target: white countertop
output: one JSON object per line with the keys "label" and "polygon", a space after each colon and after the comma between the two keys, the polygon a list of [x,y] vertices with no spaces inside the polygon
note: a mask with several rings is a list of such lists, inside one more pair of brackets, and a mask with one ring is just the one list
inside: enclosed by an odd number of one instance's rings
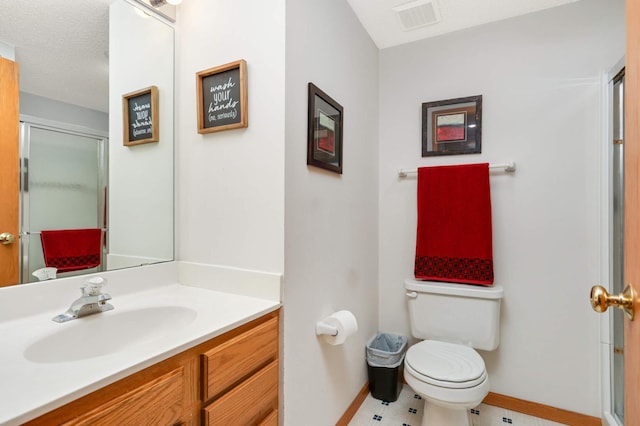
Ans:
{"label": "white countertop", "polygon": [[[73,300],[69,300],[67,306],[0,321],[0,425],[17,425],[34,418],[109,384],[252,320],[277,309],[280,305],[278,301],[176,284],[168,284],[120,294],[105,289],[112,297],[113,310],[62,323],[53,322],[51,318],[67,309]],[[55,343],[56,337],[74,333],[72,328],[81,326],[86,329],[88,325],[95,326],[96,333],[85,334],[78,349],[79,359],[70,361],[62,354],[28,351],[29,346],[46,341]],[[167,319],[159,327],[163,330],[157,334],[153,324],[141,324],[140,318],[152,309],[178,310],[177,320]],[[128,318],[140,327],[148,327],[150,332],[140,339],[126,339],[129,327],[121,326]],[[107,329],[111,325],[120,328],[115,334],[121,333],[127,344],[113,345],[114,332]],[[92,354],[92,345],[98,345],[97,354]],[[65,345],[63,352],[68,352],[71,345]],[[66,338],[60,337],[61,341],[67,342]]]}

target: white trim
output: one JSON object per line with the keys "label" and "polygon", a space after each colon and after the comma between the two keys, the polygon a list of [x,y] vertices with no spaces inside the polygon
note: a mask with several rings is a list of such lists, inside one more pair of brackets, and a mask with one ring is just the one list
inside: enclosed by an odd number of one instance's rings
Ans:
{"label": "white trim", "polygon": [[624,426],[609,412],[604,412],[603,419],[603,426]]}

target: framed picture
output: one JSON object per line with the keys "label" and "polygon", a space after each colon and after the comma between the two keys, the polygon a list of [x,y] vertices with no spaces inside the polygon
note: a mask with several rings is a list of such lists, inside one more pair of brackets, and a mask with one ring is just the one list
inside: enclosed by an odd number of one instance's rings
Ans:
{"label": "framed picture", "polygon": [[422,103],[422,157],[444,155],[481,153],[482,95],[426,103]]}
{"label": "framed picture", "polygon": [[123,95],[123,145],[130,146],[160,141],[159,140],[159,122],[158,89],[155,85]]}
{"label": "framed picture", "polygon": [[343,128],[343,107],[312,83],[308,83],[308,133],[307,156],[307,164],[342,174]]}
{"label": "framed picture", "polygon": [[239,128],[248,127],[247,104],[247,69],[245,60],[240,60],[198,72],[196,76],[197,94],[198,133],[202,134]]}

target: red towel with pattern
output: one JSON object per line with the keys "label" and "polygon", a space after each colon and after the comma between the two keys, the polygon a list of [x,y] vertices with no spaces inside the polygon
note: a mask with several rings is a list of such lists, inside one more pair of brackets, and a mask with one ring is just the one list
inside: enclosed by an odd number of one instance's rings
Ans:
{"label": "red towel with pattern", "polygon": [[45,230],[41,231],[41,238],[44,256],[45,265],[48,267],[53,267],[57,268],[58,272],[67,272],[77,270],[92,268],[100,265],[101,257],[101,242],[102,230],[97,228],[89,229],[59,230]]}
{"label": "red towel with pattern", "polygon": [[418,211],[415,266],[415,279],[486,285],[492,285],[494,281],[492,245],[492,222],[488,163],[454,166],[423,167],[418,169],[417,200]]}

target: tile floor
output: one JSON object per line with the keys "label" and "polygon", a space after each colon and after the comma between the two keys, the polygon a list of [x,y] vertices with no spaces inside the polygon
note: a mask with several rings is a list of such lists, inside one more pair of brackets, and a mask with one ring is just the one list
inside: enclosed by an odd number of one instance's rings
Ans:
{"label": "tile floor", "polygon": [[[420,426],[422,419],[423,400],[411,390],[409,386],[405,384],[397,401],[393,402],[385,402],[375,399],[369,394],[348,426]],[[504,426],[508,425],[527,426],[558,426],[562,424],[491,406],[482,404],[469,412],[470,424],[474,426]]]}

